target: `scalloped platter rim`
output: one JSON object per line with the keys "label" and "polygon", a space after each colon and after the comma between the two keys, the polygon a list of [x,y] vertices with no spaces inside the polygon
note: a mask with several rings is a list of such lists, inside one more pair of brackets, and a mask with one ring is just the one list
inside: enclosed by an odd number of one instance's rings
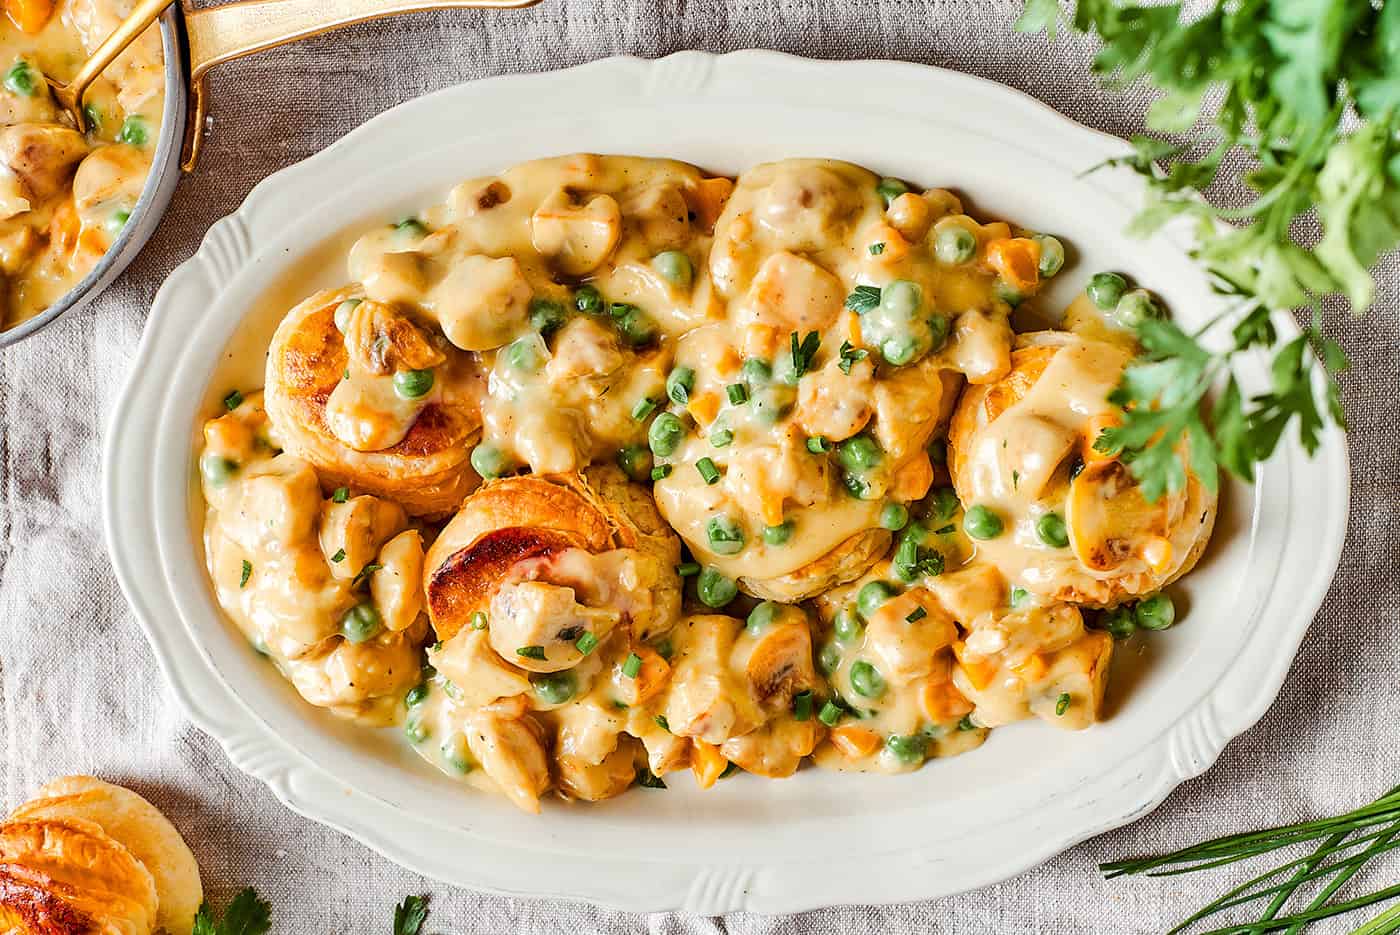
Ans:
{"label": "scalloped platter rim", "polygon": [[[1119,234],[1143,196],[1140,182],[1125,170],[1082,171],[1126,150],[1125,143],[1072,122],[1015,90],[954,72],[897,62],[822,62],[754,50],[721,56],[689,51],[653,61],[619,57],[546,74],[509,76],[460,85],[399,105],[320,153],[261,182],[235,213],[213,225],[197,253],[172,273],[157,295],[133,370],[103,437],[103,521],[115,571],[173,691],[196,725],[218,740],[236,766],[266,783],[288,808],[351,836],[405,867],[453,884],[505,894],[578,899],[632,911],[791,912],[838,904],[889,903],[939,897],[1006,879],[1093,835],[1142,817],[1182,781],[1208,769],[1229,740],[1253,725],[1275,697],[1340,559],[1350,491],[1345,437],[1331,428],[1311,460],[1290,437],[1250,487],[1227,481],[1220,527],[1207,559],[1182,585],[1186,620],[1173,630],[1129,647],[1106,722],[1077,735],[1030,723],[998,731],[982,749],[896,778],[809,770],[780,783],[742,775],[702,794],[681,780],[664,793],[641,789],[597,806],[557,804],[534,818],[436,775],[392,733],[358,730],[306,706],[221,618],[204,573],[193,465],[198,422],[226,391],[236,346],[255,347],[260,330],[248,320],[275,281],[311,289],[339,273],[336,249],[350,232],[441,197],[454,182],[531,158],[579,150],[670,156],[729,174],[768,159],[805,155],[845,158],[883,172],[969,193],[974,210],[1059,234],[1076,249],[1055,288],[1070,291],[1097,268],[1122,269],[1161,293],[1185,323],[1202,322],[1220,306],[1187,254],[1189,236],[1175,227],[1138,242]],[[1246,391],[1267,385],[1266,361],[1253,355],[1237,369]],[[860,856],[833,874],[825,858],[861,840]]]}

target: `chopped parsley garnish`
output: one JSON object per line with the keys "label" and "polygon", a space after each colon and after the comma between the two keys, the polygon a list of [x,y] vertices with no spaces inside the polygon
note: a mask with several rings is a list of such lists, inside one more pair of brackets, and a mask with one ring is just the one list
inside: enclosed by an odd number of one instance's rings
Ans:
{"label": "chopped parsley garnish", "polygon": [[207,900],[201,904],[194,920],[191,935],[263,935],[270,931],[270,906],[250,888],[246,888],[237,894],[227,907],[221,919],[216,920]]}
{"label": "chopped parsley garnish", "polygon": [[516,654],[521,657],[542,661],[546,659],[545,651],[542,645],[532,645],[516,648]]}
{"label": "chopped parsley garnish", "polygon": [[624,661],[621,668],[623,675],[629,678],[636,678],[640,673],[642,666],[642,660],[640,656],[635,653],[630,653]]}
{"label": "chopped parsley garnish", "polygon": [[234,389],[223,399],[223,404],[227,410],[231,412],[237,409],[245,399],[239,390]]}
{"label": "chopped parsley garnish", "polygon": [[591,632],[584,632],[577,640],[574,645],[577,650],[583,655],[587,656],[595,649],[599,641],[596,635]]}
{"label": "chopped parsley garnish", "polygon": [[869,356],[867,350],[855,347],[847,341],[843,341],[839,354],[839,361],[838,366],[843,374],[849,375],[855,363],[865,359]]}
{"label": "chopped parsley garnish", "polygon": [[943,535],[956,532],[956,524],[949,524],[938,528],[933,532],[937,535]]}
{"label": "chopped parsley garnish", "polygon": [[655,723],[665,731],[670,732],[669,722],[664,715],[656,715],[653,719]]}
{"label": "chopped parsley garnish", "polygon": [[427,897],[411,895],[406,897],[395,909],[393,935],[419,935],[427,917]]}
{"label": "chopped parsley garnish", "polygon": [[348,487],[337,487],[333,493],[332,498],[333,502],[339,503],[343,503],[347,501],[349,496],[349,491]]}
{"label": "chopped parsley garnish", "polygon": [[868,249],[871,255],[882,255],[886,248],[886,244],[883,242],[876,242],[878,243],[871,244]]}
{"label": "chopped parsley garnish", "polygon": [[364,566],[352,581],[352,588],[358,589],[368,582],[370,576],[376,571],[380,570],[383,566],[377,563],[371,562]]}
{"label": "chopped parsley garnish", "polygon": [[253,571],[253,565],[246,559],[242,561],[240,581],[240,588],[245,587],[249,580]]}
{"label": "chopped parsley garnish", "polygon": [[875,308],[880,304],[882,292],[881,288],[867,285],[860,285],[847,297],[844,304],[845,308],[858,314],[862,314]]}
{"label": "chopped parsley garnish", "polygon": [[1063,716],[1067,711],[1071,704],[1071,697],[1069,693],[1062,693],[1058,696],[1055,712],[1057,716]]}
{"label": "chopped parsley garnish", "polygon": [[959,731],[971,731],[976,729],[976,725],[972,722],[970,714],[967,714],[959,721],[957,727]]}
{"label": "chopped parsley garnish", "polygon": [[636,781],[639,786],[646,788],[666,789],[667,787],[663,780],[659,777],[653,774],[649,769],[643,767],[636,773]]}
{"label": "chopped parsley garnish", "polygon": [[911,623],[919,621],[927,616],[927,612],[925,608],[921,607],[917,607],[914,611],[905,616],[905,620]]}
{"label": "chopped parsley garnish", "polygon": [[790,337],[790,350],[793,367],[794,377],[799,378],[810,370],[816,354],[820,346],[820,335],[814,331],[809,333],[799,342],[798,332],[791,332]]}
{"label": "chopped parsley garnish", "polygon": [[336,551],[331,557],[331,562],[338,563],[344,560],[346,556],[345,550],[343,548]]}

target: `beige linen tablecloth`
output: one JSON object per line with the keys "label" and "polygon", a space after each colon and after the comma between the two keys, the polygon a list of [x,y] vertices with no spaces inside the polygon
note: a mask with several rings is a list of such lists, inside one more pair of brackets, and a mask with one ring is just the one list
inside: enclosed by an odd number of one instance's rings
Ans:
{"label": "beige linen tablecloth", "polygon": [[[0,356],[0,805],[11,807],[53,775],[90,770],[144,792],[170,814],[199,856],[209,894],[220,905],[242,886],[253,885],[272,902],[278,933],[386,933],[393,903],[405,893],[433,893],[432,932],[879,933],[1148,933],[1204,904],[1239,874],[1155,881],[1101,881],[1094,868],[1100,860],[1172,848],[1206,836],[1340,810],[1370,799],[1399,782],[1400,634],[1396,626],[1400,488],[1400,373],[1400,263],[1386,262],[1378,306],[1366,321],[1333,323],[1355,367],[1345,380],[1354,467],[1351,530],[1340,573],[1276,704],[1260,724],[1231,745],[1208,775],[1183,787],[1149,818],[1084,844],[1016,880],[942,902],[887,908],[845,908],[785,918],[632,916],[577,905],[484,896],[435,884],[400,869],[341,835],[286,812],[263,786],[232,768],[214,741],[191,728],[174,702],[108,567],[99,522],[99,453],[103,426],[127,370],[152,298],[166,273],[190,255],[210,223],[234,209],[258,180],[313,153],[387,107],[450,84],[505,73],[559,68],[614,54],[656,56],[693,47],[717,52],[763,46],[812,57],[905,59],[959,69],[1023,89],[1074,119],[1122,136],[1140,128],[1146,98],[1105,94],[1089,74],[1087,43],[1014,34],[1015,0],[626,0],[547,0],[529,12],[458,12],[365,26],[218,69],[212,81],[215,119],[200,172],[182,183],[164,226],[134,266],[95,306]],[[830,874],[861,858],[859,841],[832,856]],[[1400,866],[1391,862],[1382,874],[1395,883]]]}

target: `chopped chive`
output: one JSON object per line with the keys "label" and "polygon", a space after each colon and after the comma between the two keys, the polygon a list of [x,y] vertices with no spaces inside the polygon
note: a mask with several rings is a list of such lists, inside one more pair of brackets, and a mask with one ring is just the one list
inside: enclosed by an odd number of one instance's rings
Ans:
{"label": "chopped chive", "polygon": [[746,402],[748,398],[748,392],[746,386],[741,383],[736,383],[727,385],[726,392],[730,403],[736,405],[740,405]]}
{"label": "chopped chive", "polygon": [[334,563],[338,563],[344,560],[346,556],[344,548],[337,550],[337,552],[331,556],[331,561]]}
{"label": "chopped chive", "polygon": [[486,614],[481,611],[475,611],[470,618],[470,625],[473,630],[483,630],[487,628],[488,624],[488,619]]}
{"label": "chopped chive", "polygon": [[794,720],[799,722],[808,720],[812,717],[813,697],[811,690],[805,690],[793,696],[793,706],[792,711]]}
{"label": "chopped chive", "polygon": [[253,569],[252,563],[247,560],[243,560],[242,565],[240,581],[240,588],[244,588],[250,579]]}
{"label": "chopped chive", "polygon": [[709,440],[712,446],[718,448],[726,447],[732,443],[734,438],[733,432],[727,429],[721,429],[711,433]]}
{"label": "chopped chive", "polygon": [[576,649],[583,655],[589,655],[596,647],[599,641],[597,637],[591,632],[585,632],[574,644]]}
{"label": "chopped chive", "polygon": [[927,616],[927,612],[925,608],[921,607],[917,607],[916,609],[906,616],[905,621],[912,623],[922,619]]}
{"label": "chopped chive", "polygon": [[838,721],[842,713],[842,709],[833,702],[829,700],[825,702],[818,715],[818,720],[829,727],[833,727]]}
{"label": "chopped chive", "polygon": [[642,666],[642,658],[635,653],[630,653],[622,665],[622,671],[623,675],[629,678],[636,678],[640,673]]}
{"label": "chopped chive", "polygon": [[712,459],[705,457],[698,460],[695,466],[707,485],[714,485],[719,479],[720,473]]}
{"label": "chopped chive", "polygon": [[956,526],[953,524],[949,524],[934,530],[934,534],[941,535],[948,534],[956,531]]}
{"label": "chopped chive", "polygon": [[352,581],[352,588],[358,589],[368,582],[371,575],[382,568],[382,565],[374,562],[370,562],[364,566]]}
{"label": "chopped chive", "polygon": [[235,389],[224,398],[223,403],[226,409],[231,412],[237,409],[242,403],[244,398],[240,391]]}
{"label": "chopped chive", "polygon": [[658,481],[664,479],[670,475],[672,471],[672,465],[668,464],[663,464],[653,468],[650,475],[652,481]]}
{"label": "chopped chive", "polygon": [[542,645],[531,645],[517,648],[516,653],[518,656],[538,660],[546,660],[545,651]]}
{"label": "chopped chive", "polygon": [[653,719],[655,723],[665,731],[670,732],[669,722],[664,715],[656,715]]}
{"label": "chopped chive", "polygon": [[830,441],[823,436],[812,436],[807,439],[806,444],[807,450],[814,454],[823,454],[829,452],[832,448]]}
{"label": "chopped chive", "polygon": [[657,409],[659,404],[654,400],[648,397],[644,397],[632,408],[631,415],[634,420],[643,421]]}
{"label": "chopped chive", "polygon": [[871,255],[880,255],[885,251],[886,245],[884,242],[879,242],[870,245],[868,249]]}
{"label": "chopped chive", "polygon": [[1071,704],[1071,697],[1069,693],[1061,693],[1058,698],[1055,710],[1056,715],[1062,717],[1067,711]]}
{"label": "chopped chive", "polygon": [[957,723],[958,730],[963,732],[975,730],[976,726],[971,719],[971,714],[967,714]]}
{"label": "chopped chive", "polygon": [[692,576],[698,574],[701,568],[698,562],[687,562],[676,566],[676,571],[679,576],[684,577]]}
{"label": "chopped chive", "polygon": [[347,501],[349,496],[349,491],[348,487],[337,487],[333,493],[332,498],[333,502],[339,503],[343,503]]}

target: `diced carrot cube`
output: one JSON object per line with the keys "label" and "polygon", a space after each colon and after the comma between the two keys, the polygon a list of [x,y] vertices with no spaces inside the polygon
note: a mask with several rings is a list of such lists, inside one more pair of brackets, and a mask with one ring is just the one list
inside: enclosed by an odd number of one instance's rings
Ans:
{"label": "diced carrot cube", "polygon": [[830,737],[834,746],[848,759],[857,759],[872,755],[878,750],[881,744],[880,736],[872,730],[854,725],[844,725],[830,730]]}
{"label": "diced carrot cube", "polygon": [[691,768],[701,789],[711,788],[728,765],[728,761],[721,753],[719,747],[699,739],[692,739]]}

